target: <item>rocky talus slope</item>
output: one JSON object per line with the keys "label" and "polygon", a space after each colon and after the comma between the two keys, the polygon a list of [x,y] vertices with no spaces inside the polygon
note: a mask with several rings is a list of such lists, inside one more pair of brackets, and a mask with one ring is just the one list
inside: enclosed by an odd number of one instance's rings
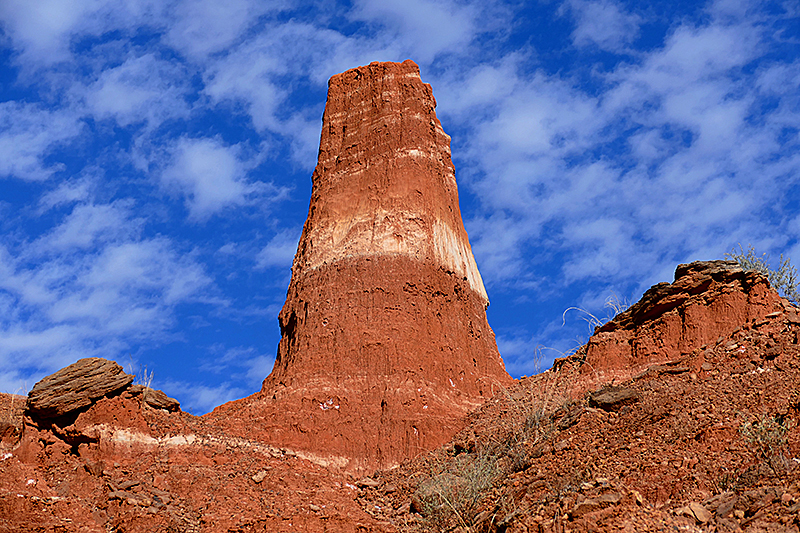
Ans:
{"label": "rocky talus slope", "polygon": [[418,66],[409,60],[402,63],[374,63],[336,75],[330,81],[309,213],[294,261],[287,299],[279,318],[282,334],[274,370],[265,380],[260,394],[219,407],[210,418],[238,433],[240,420],[246,420],[247,432],[257,431],[261,440],[286,446],[319,463],[361,473],[391,466],[445,442],[461,427],[463,415],[485,402],[493,388],[510,383],[485,314],[488,299],[461,220],[449,139],[436,116],[432,88],[421,81]]}
{"label": "rocky talus slope", "polygon": [[363,511],[353,497],[359,490],[356,481],[299,458],[293,451],[230,434],[205,420],[180,411],[178,402],[159,391],[138,384],[115,363],[99,358],[83,359],[36,384],[22,410],[18,397],[0,395],[6,429],[0,447],[0,533],[39,532],[212,532],[387,531],[386,527]]}
{"label": "rocky talus slope", "polygon": [[[675,283],[657,285],[630,309],[599,329],[584,347],[543,374],[519,381],[471,415],[471,423],[446,446],[373,478],[374,485],[360,497],[363,507],[374,516],[391,522],[400,531],[562,532],[571,531],[798,531],[800,526],[800,391],[800,310],[778,296],[760,275],[743,271],[730,262],[714,261],[678,266]],[[627,347],[646,346],[638,354]],[[679,321],[682,327],[664,327]]]}

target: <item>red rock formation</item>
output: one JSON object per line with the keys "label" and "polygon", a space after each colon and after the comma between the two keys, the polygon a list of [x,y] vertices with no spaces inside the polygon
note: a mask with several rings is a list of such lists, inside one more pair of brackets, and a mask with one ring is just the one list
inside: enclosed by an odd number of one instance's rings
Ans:
{"label": "red rock formation", "polygon": [[[156,390],[137,385],[112,385],[134,378],[116,370],[116,363],[99,359],[86,359],[43,379],[28,399],[28,405],[47,400],[45,410],[27,409],[23,414],[24,398],[0,394],[0,431],[0,474],[0,533],[44,532],[85,533],[105,532],[138,533],[177,531],[213,532],[224,531],[251,532],[390,532],[396,530],[371,518],[355,501],[360,490],[348,478],[298,458],[292,452],[231,435],[198,417],[179,411],[177,402]],[[63,406],[54,418],[50,406]],[[81,407],[70,409],[72,399],[78,399]],[[88,390],[89,404],[79,401]],[[98,390],[107,390],[98,398]]]}
{"label": "red rock formation", "polygon": [[586,344],[571,358],[556,361],[555,370],[565,364],[573,368],[578,365],[580,375],[571,382],[570,387],[577,394],[601,385],[625,381],[653,365],[678,360],[704,345],[729,334],[750,321],[762,319],[769,314],[792,307],[773,290],[766,278],[758,273],[743,271],[735,261],[705,261],[679,265],[676,269],[674,283],[658,283],[650,288],[638,302],[606,324],[598,328]]}
{"label": "red rock formation", "polygon": [[309,457],[353,470],[387,467],[447,440],[460,427],[461,417],[509,381],[485,315],[488,299],[462,223],[449,142],[434,111],[436,104],[430,86],[421,81],[417,65],[408,60],[402,63],[374,63],[331,77],[308,218],[299,244],[285,306],[279,316],[282,334],[274,370],[265,380],[260,394],[222,407],[214,413],[223,423],[236,410],[238,418],[258,418],[249,424],[269,442],[299,449]]}

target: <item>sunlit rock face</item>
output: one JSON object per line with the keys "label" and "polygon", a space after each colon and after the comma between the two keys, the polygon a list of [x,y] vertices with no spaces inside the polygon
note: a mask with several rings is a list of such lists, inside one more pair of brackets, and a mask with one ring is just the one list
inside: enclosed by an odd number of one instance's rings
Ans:
{"label": "sunlit rock face", "polygon": [[461,427],[463,416],[510,381],[484,313],[489,301],[461,219],[449,138],[436,116],[432,87],[421,81],[418,66],[410,60],[402,63],[374,63],[336,75],[330,81],[309,213],[293,264],[287,299],[279,318],[282,334],[275,366],[258,395],[217,410],[248,409],[264,439],[295,449],[314,460],[352,470],[367,470],[390,466],[446,441]]}

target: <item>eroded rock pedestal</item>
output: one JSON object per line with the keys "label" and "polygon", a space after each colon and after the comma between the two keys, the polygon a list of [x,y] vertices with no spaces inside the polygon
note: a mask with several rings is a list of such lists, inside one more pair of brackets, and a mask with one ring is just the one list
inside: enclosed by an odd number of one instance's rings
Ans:
{"label": "eroded rock pedestal", "polygon": [[369,470],[392,465],[448,440],[460,426],[462,416],[510,381],[484,313],[489,302],[461,220],[449,140],[435,114],[435,101],[430,86],[421,81],[418,67],[411,60],[400,63],[374,63],[334,76],[330,81],[309,213],[293,264],[293,276],[279,320],[282,334],[275,366],[259,394],[219,408],[215,413],[224,424],[234,412],[267,441],[296,449],[317,460],[353,470]]}

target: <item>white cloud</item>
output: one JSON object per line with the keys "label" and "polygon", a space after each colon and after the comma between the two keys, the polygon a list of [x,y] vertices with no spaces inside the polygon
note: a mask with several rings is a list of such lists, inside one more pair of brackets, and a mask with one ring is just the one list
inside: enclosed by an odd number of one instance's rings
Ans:
{"label": "white cloud", "polygon": [[566,5],[576,20],[576,26],[572,34],[573,41],[576,46],[582,47],[594,44],[602,49],[612,51],[619,51],[636,39],[641,21],[639,16],[625,12],[623,6],[610,0],[593,1],[589,0],[569,0]]}
{"label": "white cloud", "polygon": [[297,248],[299,237],[294,231],[288,230],[284,230],[273,237],[269,242],[256,256],[256,268],[260,269],[271,268],[290,268]]}
{"label": "white cloud", "polygon": [[286,8],[288,3],[279,1],[262,2],[255,0],[232,0],[224,2],[213,0],[180,1],[174,9],[175,20],[170,24],[165,41],[192,58],[199,59],[224,49],[241,38],[249,27],[257,21],[259,16],[269,12]]}
{"label": "white cloud", "polygon": [[[183,409],[197,415],[205,413],[226,402],[240,398],[258,391],[264,378],[271,372],[276,356],[263,354],[251,346],[239,346],[227,349],[222,343],[210,346],[210,357],[199,365],[199,369],[206,373],[224,376],[223,380],[214,386],[200,385],[167,380],[163,385],[164,391],[180,400]],[[163,386],[156,383],[158,387]]]}
{"label": "white cloud", "polygon": [[[588,279],[612,279],[622,284],[646,271],[661,271],[663,265],[725,251],[730,242],[765,231],[759,215],[772,204],[781,202],[780,190],[797,178],[799,157],[785,147],[798,144],[784,133],[798,126],[798,98],[791,82],[798,79],[796,66],[772,67],[750,74],[741,69],[764,52],[758,31],[745,20],[733,25],[712,22],[704,26],[679,26],[668,36],[663,47],[617,68],[597,80],[603,90],[591,93],[563,74],[525,73],[516,58],[473,69],[462,80],[448,79],[449,98],[458,100],[450,116],[467,131],[461,178],[480,197],[485,213],[469,222],[474,250],[489,285],[500,283],[527,284],[537,279],[537,264],[530,261],[532,249],[561,254],[563,269],[557,283],[566,284]],[[476,98],[482,87],[490,87],[501,72],[504,91]],[[753,110],[753,106],[765,96],[759,91],[770,91],[771,108]]]}
{"label": "white cloud", "polygon": [[118,201],[110,204],[79,203],[44,236],[31,242],[0,246],[0,326],[0,362],[5,367],[13,367],[20,377],[32,381],[81,357],[92,356],[114,357],[133,343],[163,341],[170,333],[176,305],[204,300],[212,282],[201,265],[190,255],[180,254],[172,241],[163,237],[143,238],[139,235],[141,222],[132,216],[129,201]]}
{"label": "white cloud", "polygon": [[185,197],[191,218],[195,220],[203,220],[226,207],[245,204],[247,194],[253,190],[244,179],[248,169],[241,159],[241,150],[238,145],[226,146],[217,138],[192,139],[183,137],[175,145],[170,163],[161,175],[161,184],[168,190],[175,190]]}
{"label": "white cloud", "polygon": [[54,189],[43,194],[39,202],[40,208],[44,211],[66,204],[72,204],[72,203],[88,199],[93,185],[89,179],[85,179],[68,180],[61,183]]}
{"label": "white cloud", "polygon": [[0,23],[20,54],[19,64],[28,72],[33,71],[40,67],[74,59],[70,47],[76,38],[83,36],[99,36],[116,29],[131,29],[143,24],[160,25],[163,21],[164,3],[157,0],[126,0],[119,2],[109,2],[105,0],[44,0],[33,2],[22,0],[4,0],[0,5]]}
{"label": "white cloud", "polygon": [[400,40],[403,48],[420,63],[430,63],[438,54],[460,50],[471,43],[478,30],[478,16],[483,13],[475,5],[442,0],[360,0],[355,3],[355,9],[350,14],[351,18],[379,24],[393,32],[392,40]]}
{"label": "white cloud", "polygon": [[130,207],[130,202],[118,201],[113,203],[97,205],[86,203],[78,204],[59,226],[37,240],[31,247],[31,253],[44,254],[56,252],[92,249],[99,243],[105,243],[136,235],[140,232],[143,222],[131,216]]}
{"label": "white cloud", "polygon": [[32,3],[24,0],[6,0],[0,4],[0,19],[3,23],[4,28],[25,51],[26,55],[36,59],[51,62],[61,61],[68,57],[68,47],[72,31],[93,11],[102,5],[101,1],[44,0]]}
{"label": "white cloud", "polygon": [[119,66],[103,71],[96,82],[91,85],[86,92],[86,97],[90,110],[99,118],[113,117],[123,127],[140,122],[146,122],[152,128],[171,118],[188,116],[189,108],[183,98],[187,91],[185,80],[187,76],[185,71],[173,63],[156,59],[152,53],[138,57],[131,57]]}
{"label": "white cloud", "polygon": [[285,77],[289,76],[298,80],[313,74],[315,83],[323,84],[327,79],[328,66],[324,74],[314,74],[348,41],[341,34],[302,23],[289,22],[284,24],[270,26],[267,31],[233,49],[225,56],[211,64],[204,74],[206,85],[204,91],[214,103],[231,102],[237,104],[243,103],[257,130],[280,132],[284,130],[285,122],[291,114],[283,106],[290,93]]}
{"label": "white cloud", "polygon": [[57,163],[47,164],[46,159],[47,155],[57,148],[63,146],[80,134],[83,126],[76,114],[68,111],[50,111],[36,105],[10,101],[0,103],[0,177],[14,177],[30,181],[46,180],[63,166]]}
{"label": "white cloud", "polygon": [[181,404],[181,409],[198,416],[209,412],[215,408],[227,402],[241,398],[248,394],[248,390],[227,381],[213,386],[205,385],[196,383],[171,380],[159,380],[157,375],[154,380],[153,387],[162,390],[170,396],[179,400]]}

